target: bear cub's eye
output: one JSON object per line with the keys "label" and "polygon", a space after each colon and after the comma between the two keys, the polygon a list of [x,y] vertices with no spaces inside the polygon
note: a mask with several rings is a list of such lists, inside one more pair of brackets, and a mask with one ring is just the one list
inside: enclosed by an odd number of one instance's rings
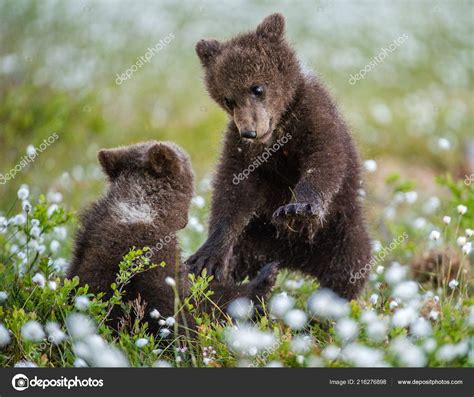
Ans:
{"label": "bear cub's eye", "polygon": [[264,93],[264,87],[260,85],[253,85],[251,89],[252,93],[257,97],[261,97]]}
{"label": "bear cub's eye", "polygon": [[224,99],[224,103],[226,107],[230,110],[232,110],[234,106],[234,101],[233,101],[230,99],[226,97]]}

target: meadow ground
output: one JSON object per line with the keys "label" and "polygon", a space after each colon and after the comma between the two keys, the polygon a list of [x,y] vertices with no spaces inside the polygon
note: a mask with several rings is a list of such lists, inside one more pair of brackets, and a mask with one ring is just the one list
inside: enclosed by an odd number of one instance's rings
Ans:
{"label": "meadow ground", "polygon": [[[174,2],[109,2],[4,1],[0,5],[0,174],[0,201],[0,366],[292,366],[472,366],[474,362],[474,306],[472,275],[474,214],[472,58],[472,2],[303,2],[198,1],[179,6]],[[375,259],[370,266],[370,282],[358,301],[346,302],[319,288],[316,280],[282,270],[271,298],[264,306],[264,312],[251,319],[252,308],[247,301],[237,301],[225,322],[199,312],[199,301],[212,299],[207,277],[193,280],[192,296],[180,304],[192,307],[200,332],[187,338],[174,338],[172,331],[181,318],[155,318],[163,326],[159,338],[150,337],[145,326],[130,324],[117,336],[103,322],[111,306],[125,304],[120,298],[108,302],[62,277],[69,259],[78,210],[99,196],[106,182],[96,162],[96,150],[149,139],[174,140],[190,153],[196,173],[196,192],[188,225],[179,236],[185,258],[205,240],[211,177],[226,120],[223,112],[206,96],[193,46],[202,36],[223,38],[252,27],[264,16],[278,10],[287,17],[287,33],[304,63],[328,83],[350,124],[364,161],[366,206]],[[121,283],[131,278],[130,265],[141,252],[132,251],[121,264]],[[124,79],[120,77],[161,40],[160,50]],[[400,42],[381,62],[369,63],[398,38]],[[41,149],[32,161],[23,160],[35,147]]]}

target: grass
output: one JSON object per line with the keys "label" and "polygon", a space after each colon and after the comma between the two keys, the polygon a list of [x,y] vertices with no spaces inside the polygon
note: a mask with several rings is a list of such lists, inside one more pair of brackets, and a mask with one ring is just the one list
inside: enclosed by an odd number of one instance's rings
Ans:
{"label": "grass", "polygon": [[[466,254],[457,240],[473,229],[474,185],[462,182],[469,172],[467,150],[470,144],[473,121],[472,74],[472,3],[461,1],[452,4],[432,2],[299,2],[236,2],[198,1],[181,6],[172,1],[121,3],[111,9],[107,2],[6,1],[0,5],[0,166],[2,177],[20,162],[29,145],[38,145],[56,131],[59,138],[7,183],[0,185],[0,292],[0,366],[33,365],[48,367],[96,365],[233,367],[237,365],[330,366],[473,366],[473,342],[472,254]],[[190,153],[198,182],[189,225],[179,236],[184,257],[193,253],[205,238],[210,195],[209,181],[218,153],[226,115],[206,96],[193,46],[201,37],[225,38],[254,26],[263,16],[278,10],[287,17],[287,34],[303,61],[329,85],[352,128],[363,159],[376,160],[377,170],[365,174],[367,218],[374,242],[374,254],[404,233],[409,236],[372,269],[370,282],[358,301],[342,303],[333,297],[318,297],[341,309],[341,315],[314,312],[307,302],[319,289],[316,281],[295,273],[281,272],[271,299],[253,321],[226,317],[222,321],[199,311],[199,302],[213,298],[206,277],[193,280],[192,299],[178,304],[193,304],[200,334],[191,333],[189,338],[151,337],[143,324],[135,323],[116,336],[103,322],[112,304],[134,309],[120,300],[120,292],[111,302],[62,277],[70,256],[76,213],[87,203],[93,201],[105,187],[96,159],[97,149],[151,139],[175,141]],[[176,36],[170,44],[119,87],[114,81],[117,73],[122,73],[152,46],[171,32]],[[406,33],[409,39],[355,85],[349,84],[349,76],[356,73],[393,40]],[[415,276],[413,265],[438,250],[447,251]],[[27,213],[17,191],[27,183],[32,209]],[[269,302],[280,303],[302,311],[276,315]],[[439,240],[428,239],[433,229],[440,232]],[[464,204],[468,211],[460,217],[456,208]],[[124,259],[122,275],[126,274],[130,256]],[[443,223],[443,215],[453,218],[448,226]],[[296,320],[306,318],[300,330]],[[460,269],[448,277],[447,269]],[[140,255],[140,246],[129,255]],[[177,315],[176,326],[184,326]],[[402,274],[397,282],[390,276]]]}

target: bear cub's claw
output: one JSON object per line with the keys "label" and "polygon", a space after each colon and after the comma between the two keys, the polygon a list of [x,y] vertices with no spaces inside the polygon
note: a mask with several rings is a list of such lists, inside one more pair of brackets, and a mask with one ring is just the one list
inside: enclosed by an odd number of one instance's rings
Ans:
{"label": "bear cub's claw", "polygon": [[314,203],[291,203],[280,207],[274,212],[273,217],[275,219],[283,217],[291,217],[295,215],[303,217],[311,217],[319,215],[320,210],[319,206]]}
{"label": "bear cub's claw", "polygon": [[191,272],[199,276],[205,267],[207,270],[207,275],[213,275],[217,281],[223,281],[225,277],[224,271],[225,269],[225,262],[217,252],[207,248],[204,246],[193,255],[186,261],[186,265]]}

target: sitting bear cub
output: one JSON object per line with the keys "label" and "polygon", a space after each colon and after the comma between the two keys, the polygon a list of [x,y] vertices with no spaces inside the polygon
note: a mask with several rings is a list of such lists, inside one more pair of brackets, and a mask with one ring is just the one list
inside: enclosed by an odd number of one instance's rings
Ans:
{"label": "sitting bear cub", "polygon": [[318,278],[322,287],[330,288],[343,297],[351,299],[357,296],[363,288],[366,276],[355,277],[370,260],[370,242],[366,228],[359,193],[361,182],[359,159],[349,130],[324,85],[300,65],[294,51],[284,38],[284,17],[278,13],[264,19],[255,31],[242,34],[225,42],[214,40],[202,40],[197,43],[196,50],[204,69],[206,87],[211,97],[228,113],[230,120],[225,135],[222,153],[215,177],[208,239],[186,264],[197,274],[205,267],[218,277],[231,273],[238,278],[255,275],[264,263],[275,260],[283,267],[302,271]]}
{"label": "sitting bear cub", "polygon": [[[150,318],[150,311],[156,309],[165,317],[174,315],[174,291],[164,282],[167,277],[176,278],[181,298],[187,294],[188,283],[187,272],[181,261],[175,233],[186,226],[189,208],[193,192],[193,174],[188,156],[174,143],[152,141],[114,149],[100,150],[98,154],[99,161],[110,182],[107,193],[82,214],[76,238],[73,259],[67,277],[79,276],[81,284],[88,284],[94,293],[105,292],[108,298],[111,293],[111,285],[115,280],[121,258],[133,247],[141,248],[147,246],[152,249],[145,254],[154,264],[166,263],[165,267],[160,266],[136,275],[126,287],[126,300],[133,300],[140,296],[146,303],[147,314],[145,320],[149,322],[151,330],[156,333],[158,329],[157,321]],[[214,282],[210,286],[215,293],[212,298],[215,303],[223,306],[239,296],[254,298],[265,295],[270,289],[276,276],[276,264],[268,264],[257,278],[244,285],[237,286]],[[116,327],[121,313],[112,313],[112,321]],[[191,326],[193,320],[187,316]]]}

